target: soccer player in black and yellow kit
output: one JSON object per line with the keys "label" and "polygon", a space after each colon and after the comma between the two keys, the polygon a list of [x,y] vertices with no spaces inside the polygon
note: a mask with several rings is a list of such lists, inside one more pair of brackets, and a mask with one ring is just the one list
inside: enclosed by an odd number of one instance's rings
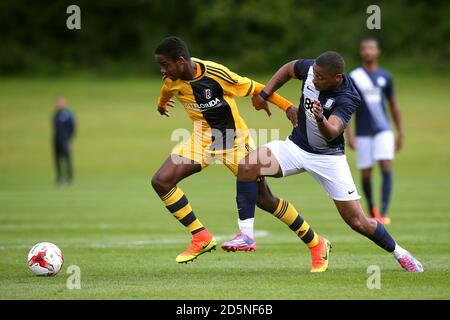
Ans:
{"label": "soccer player in black and yellow kit", "polygon": [[[174,106],[174,95],[184,105],[184,109],[194,124],[194,130],[190,139],[176,148],[152,178],[152,185],[166,207],[192,234],[191,247],[176,257],[176,262],[183,263],[193,260],[203,253],[213,250],[217,244],[213,236],[196,217],[184,192],[176,184],[188,176],[200,171],[214,160],[220,159],[236,177],[239,161],[245,157],[254,146],[245,122],[240,116],[234,98],[238,96],[253,96],[261,92],[264,86],[248,78],[239,76],[223,66],[214,62],[191,58],[186,44],[179,37],[168,37],[159,44],[155,51],[155,59],[160,65],[164,81],[158,101],[158,110],[161,115],[169,116],[168,108]],[[292,205],[286,201],[273,196],[264,180],[258,182],[259,190],[257,202],[258,207],[272,214],[288,225],[309,248],[315,248],[319,245],[318,236],[300,216]],[[222,245],[225,251],[249,251],[257,248],[253,236],[253,216],[240,216],[239,221],[241,232],[233,240]],[[268,100],[284,110],[288,114],[298,112],[291,102],[274,93]],[[313,263],[313,271],[325,271],[329,261],[313,255],[318,250],[311,250]],[[270,115],[270,111],[265,107],[266,112]]]}

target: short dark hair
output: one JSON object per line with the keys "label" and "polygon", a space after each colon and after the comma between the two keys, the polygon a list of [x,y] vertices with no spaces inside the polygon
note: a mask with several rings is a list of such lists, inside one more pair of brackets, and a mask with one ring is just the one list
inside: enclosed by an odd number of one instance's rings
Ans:
{"label": "short dark hair", "polygon": [[345,62],[342,56],[338,53],[334,51],[326,51],[318,56],[315,61],[316,65],[332,72],[335,74],[341,74],[344,72],[345,66]]}
{"label": "short dark hair", "polygon": [[163,55],[171,60],[175,61],[181,57],[189,61],[190,57],[188,48],[185,42],[180,38],[175,36],[171,36],[164,39],[156,48],[154,53]]}
{"label": "short dark hair", "polygon": [[380,48],[379,41],[374,37],[366,37],[361,40],[360,44],[362,44],[366,42],[375,42],[376,46],[379,48]]}

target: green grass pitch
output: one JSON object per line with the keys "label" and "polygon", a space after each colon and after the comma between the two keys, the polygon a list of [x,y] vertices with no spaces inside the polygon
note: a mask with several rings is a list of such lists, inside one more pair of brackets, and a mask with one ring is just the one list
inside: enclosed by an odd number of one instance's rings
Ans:
{"label": "green grass pitch", "polygon": [[[175,256],[185,249],[190,238],[186,230],[167,212],[150,186],[150,177],[168,155],[174,143],[169,137],[175,127],[191,130],[191,123],[178,103],[170,118],[161,117],[154,108],[160,85],[160,79],[98,79],[94,78],[44,79],[0,79],[0,299],[450,299],[450,177],[449,81],[448,77],[413,77],[397,75],[396,88],[405,126],[405,146],[394,162],[394,192],[390,210],[393,223],[388,228],[395,239],[423,262],[426,272],[422,274],[405,273],[391,256],[351,230],[341,219],[327,195],[311,177],[304,174],[280,180],[268,179],[274,193],[292,202],[315,230],[329,238],[333,244],[329,271],[323,274],[309,274],[310,256],[305,246],[278,220],[258,209],[256,217],[258,249],[253,253],[226,253],[220,250],[205,254],[189,265],[175,264]],[[221,240],[227,239],[237,231],[234,177],[221,165],[215,165],[181,183],[198,217]],[[54,95],[65,95],[76,114],[78,130],[73,146],[76,178],[72,187],[55,188],[50,145],[50,120]],[[27,268],[27,254],[32,245],[42,241],[55,242],[63,251],[66,259],[63,268],[56,277],[45,278],[34,277]],[[269,120],[264,113],[253,111],[248,98],[239,98],[238,103],[243,117],[251,128],[280,128],[280,139],[289,134],[291,127],[284,114],[272,106],[273,116]],[[66,287],[67,269],[72,264],[81,268],[81,290],[70,290]],[[381,270],[381,289],[367,289],[367,267],[377,264]],[[292,82],[280,91],[294,101],[298,101],[300,82]],[[347,152],[355,180],[359,185],[359,174],[354,166],[354,152]]]}

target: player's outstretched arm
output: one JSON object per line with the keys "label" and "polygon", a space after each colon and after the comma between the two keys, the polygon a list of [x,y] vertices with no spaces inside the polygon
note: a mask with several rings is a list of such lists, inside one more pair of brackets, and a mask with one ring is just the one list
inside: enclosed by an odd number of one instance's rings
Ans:
{"label": "player's outstretched arm", "polygon": [[[282,96],[276,93],[275,93],[271,95],[270,95],[267,100],[268,101],[276,105],[281,109],[285,112],[289,107],[293,106],[293,103]],[[258,96],[263,91],[264,87],[264,85],[255,81],[254,80],[254,84],[255,88],[253,93],[252,100],[253,102],[253,97]],[[264,109],[268,113],[269,117],[271,114],[269,109],[267,105],[267,103],[263,103],[257,106],[254,105],[255,109],[258,110]]]}
{"label": "player's outstretched arm", "polygon": [[259,93],[255,88],[255,93],[252,98],[252,102],[254,107],[258,110],[263,109],[270,115],[270,111],[267,104],[266,100],[272,102],[285,111],[288,118],[292,123],[295,128],[298,124],[298,120],[297,117],[298,111],[296,107],[289,101],[274,92],[277,90],[288,81],[293,78],[296,78],[295,73],[294,67],[297,60],[295,60],[285,64],[276,72],[265,86],[259,90],[258,89]]}
{"label": "player's outstretched arm", "polygon": [[283,65],[272,77],[267,83],[263,91],[265,93],[269,96],[275,92],[291,79],[296,78],[295,71],[295,63],[299,60],[293,60]]}
{"label": "player's outstretched arm", "polygon": [[174,107],[176,102],[172,99],[172,95],[165,84],[164,84],[161,89],[157,104],[157,111],[162,115],[166,115],[164,116],[170,117],[170,114],[168,110],[169,107]]}
{"label": "player's outstretched arm", "polygon": [[[235,81],[230,86],[229,82],[223,82],[222,85],[225,93],[231,96],[247,96],[252,95],[252,100],[254,103],[254,98],[259,96],[264,88],[264,85],[261,84],[246,77],[242,77],[231,71],[225,67],[221,66],[221,70],[231,78]],[[295,124],[296,120],[297,112],[291,112],[296,109],[293,105],[293,103],[281,96],[275,93],[266,98],[268,101],[273,103],[286,112],[291,115],[294,114],[295,116]],[[271,116],[271,113],[267,103],[264,98],[263,101],[257,105],[253,104],[257,110],[265,110],[268,115]]]}

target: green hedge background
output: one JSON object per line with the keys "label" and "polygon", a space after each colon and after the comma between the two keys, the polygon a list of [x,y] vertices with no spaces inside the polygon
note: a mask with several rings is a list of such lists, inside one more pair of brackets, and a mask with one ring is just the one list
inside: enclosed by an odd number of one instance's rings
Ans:
{"label": "green hedge background", "polygon": [[[390,65],[396,64],[397,69],[414,70],[448,71],[450,54],[450,1],[372,1],[350,0],[346,1],[244,0],[178,1],[174,0],[80,1],[71,0],[49,1],[2,0],[0,4],[0,75],[35,74],[46,74],[55,75],[71,73],[116,74],[138,75],[153,72],[158,69],[153,60],[153,51],[156,44],[166,35],[178,35],[186,40],[193,56],[219,61],[241,71],[257,73],[269,72],[284,62],[299,57],[314,57],[323,51],[332,49],[342,53],[350,65],[358,62],[358,49],[360,38],[373,35],[379,39],[383,50],[383,59]],[[67,8],[71,3],[81,7],[81,30],[70,30],[66,28]],[[370,30],[366,29],[367,7],[376,3],[381,9],[381,30]]]}

